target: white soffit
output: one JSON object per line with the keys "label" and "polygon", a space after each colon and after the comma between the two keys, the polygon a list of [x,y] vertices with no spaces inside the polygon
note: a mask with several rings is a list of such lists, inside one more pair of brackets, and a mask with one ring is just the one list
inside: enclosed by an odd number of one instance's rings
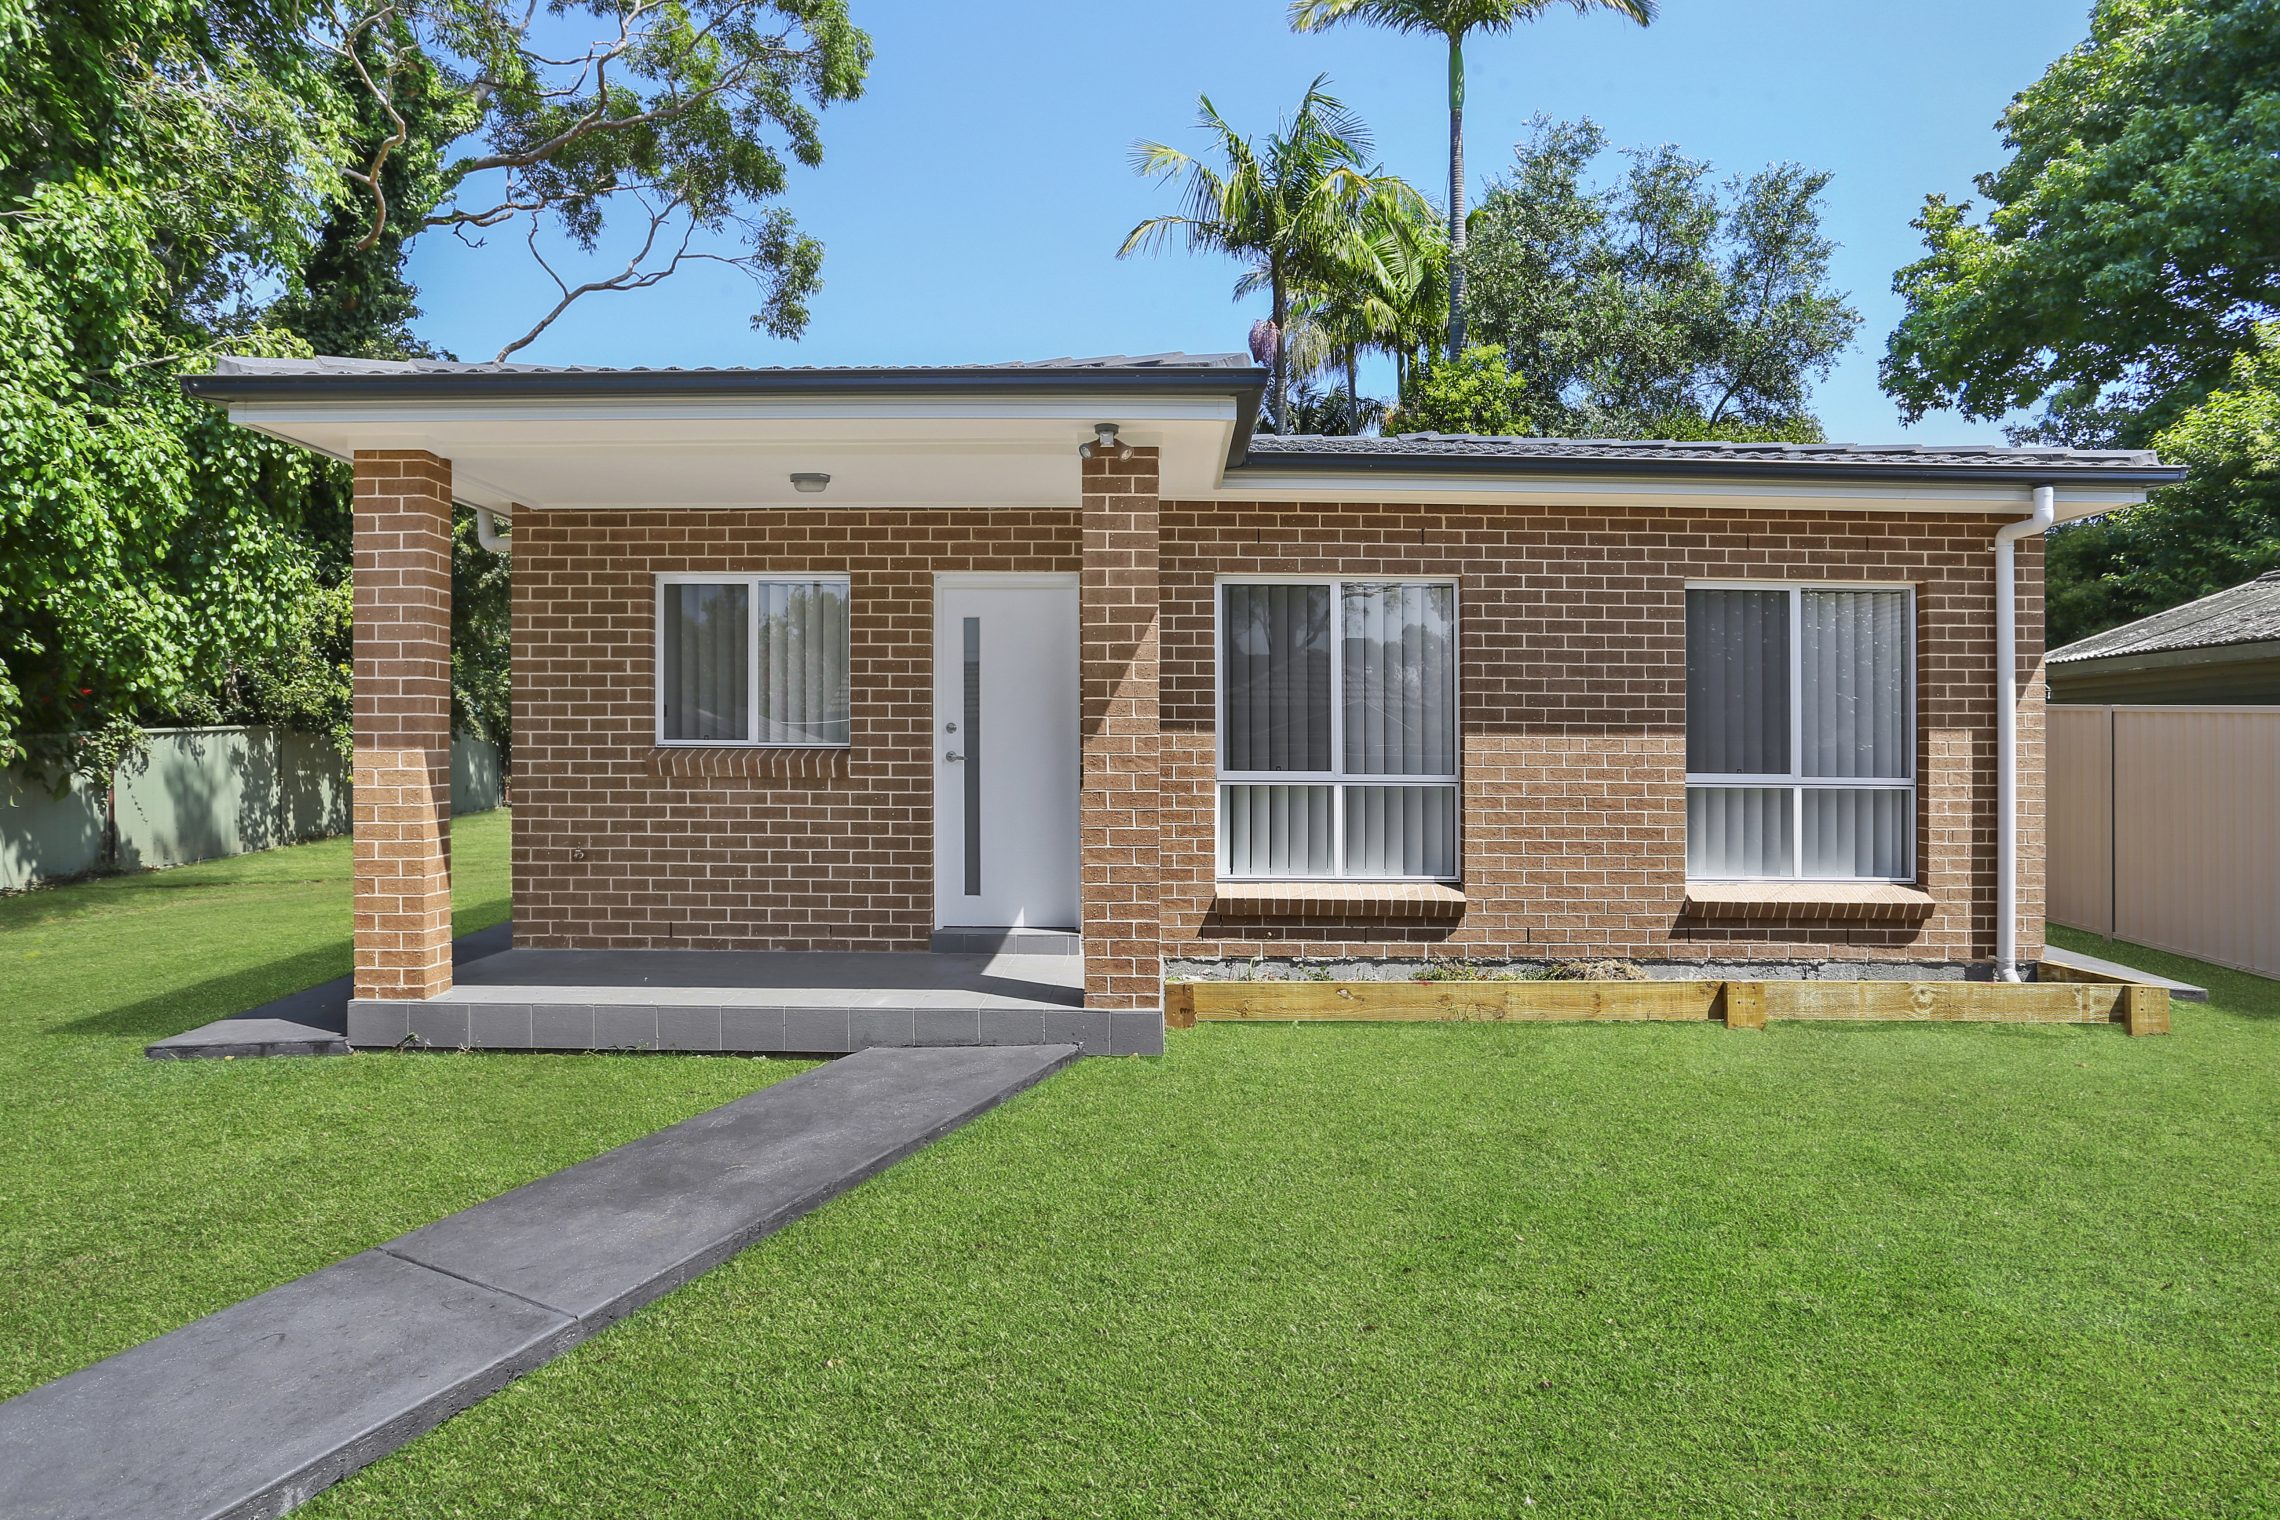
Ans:
{"label": "white soffit", "polygon": [[[360,450],[425,450],[452,462],[455,494],[469,504],[497,509],[694,509],[792,506],[825,508],[1074,507],[1079,499],[1079,447],[1093,439],[1096,422],[1116,422],[1125,441],[1162,450],[1164,497],[1203,495],[1216,484],[1233,441],[1237,414],[1233,399],[1156,396],[1057,399],[954,397],[882,400],[814,399],[386,403],[236,402],[228,410],[237,423],[345,460]],[[789,484],[793,472],[822,472],[833,478],[824,493],[802,495]]]}

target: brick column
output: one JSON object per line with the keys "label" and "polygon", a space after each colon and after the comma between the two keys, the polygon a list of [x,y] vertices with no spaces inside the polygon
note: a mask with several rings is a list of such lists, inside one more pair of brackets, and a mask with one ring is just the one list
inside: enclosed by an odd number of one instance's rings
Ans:
{"label": "brick column", "polygon": [[1082,540],[1081,591],[1082,707],[1083,720],[1080,836],[1087,1007],[1156,1010],[1162,1002],[1159,834],[1159,522],[1157,450],[1149,448],[1081,461]]}
{"label": "brick column", "polygon": [[422,451],[360,451],[355,455],[354,511],[353,783],[355,994],[360,999],[422,999],[452,986],[449,848],[451,720],[450,622],[452,541],[452,470],[449,462]]}

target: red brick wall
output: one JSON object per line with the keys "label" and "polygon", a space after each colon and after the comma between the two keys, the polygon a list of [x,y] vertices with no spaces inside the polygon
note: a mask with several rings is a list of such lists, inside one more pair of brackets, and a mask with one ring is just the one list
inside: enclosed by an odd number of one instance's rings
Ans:
{"label": "red brick wall", "polygon": [[[1078,512],[818,510],[518,512],[514,528],[514,876],[518,943],[535,946],[924,949],[933,926],[932,578],[936,571],[1077,571]],[[852,747],[848,752],[655,749],[654,574],[678,571],[849,573]]]}
{"label": "red brick wall", "polygon": [[[1992,541],[2000,517],[1536,508],[1327,507],[1165,503],[1161,557],[1165,951],[1168,956],[1416,956],[1427,952],[1517,959],[1599,954],[1654,958],[1986,960],[1993,952],[1995,821]],[[1447,574],[1460,581],[1464,916],[1453,922],[1245,920],[1213,912],[1212,578],[1232,572],[1306,575]],[[1919,874],[1937,906],[1921,924],[1705,923],[1684,918],[1684,584],[1690,577],[1907,581],[1919,588]],[[2039,675],[2025,697],[2021,728],[2021,956],[2038,956],[2041,942],[2042,697]],[[2040,548],[2022,545],[2022,670],[2040,670]]]}
{"label": "red brick wall", "polygon": [[[1993,517],[1496,509],[1163,505],[1160,527],[1161,618],[1144,615],[1146,554],[1109,534],[1143,533],[1145,483],[1105,460],[1088,476],[1085,508],[1063,512],[522,512],[516,521],[516,889],[519,939],[534,945],[920,948],[932,927],[931,578],[935,570],[1082,570],[1088,604],[1116,612],[1085,636],[1086,776],[1103,801],[1085,812],[1087,924],[1105,1002],[1149,1002],[1155,952],[1131,914],[1161,881],[1161,954],[1482,955],[1985,960],[1993,951]],[[1461,581],[1466,915],[1453,923],[1241,921],[1212,914],[1211,580],[1229,572],[1453,574]],[[1919,871],[1937,907],[1921,925],[1702,924],[1683,919],[1683,581],[1719,577],[1906,580],[1919,587]],[[853,749],[844,756],[653,750],[653,576],[663,570],[848,572],[852,576]],[[2042,893],[2041,679],[2036,674],[2021,715],[2022,956],[2039,954]],[[2022,548],[2022,671],[2040,669],[2040,549]],[[1137,797],[1160,764],[1159,843],[1113,805],[1112,784]],[[1160,663],[1161,743],[1148,745],[1141,727]]]}
{"label": "red brick wall", "polygon": [[353,534],[353,806],[355,991],[363,998],[417,999],[449,990],[452,977],[449,856],[450,745],[450,633],[452,474],[450,464],[422,451],[359,452],[354,459]]}

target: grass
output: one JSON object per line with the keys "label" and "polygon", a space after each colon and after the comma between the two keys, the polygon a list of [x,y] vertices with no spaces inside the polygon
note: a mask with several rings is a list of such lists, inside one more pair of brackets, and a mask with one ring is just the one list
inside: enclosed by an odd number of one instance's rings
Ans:
{"label": "grass", "polygon": [[[223,861],[0,898],[0,1284],[0,1398],[13,1394],[540,1175],[728,1100],[802,1068],[782,1062],[601,1056],[366,1055],[318,1060],[149,1062],[146,1043],[348,971],[350,844],[343,838]],[[508,820],[504,812],[461,819],[455,828],[457,926],[462,933],[508,917]]]}
{"label": "grass", "polygon": [[[1576,1515],[2260,1515],[2280,1509],[2280,985],[2061,933],[2058,939],[2210,985],[2210,1005],[2179,1004],[2173,1038],[2132,1041],[2111,1027],[1787,1026],[1748,1036],[1709,1026],[1210,1026],[1175,1034],[1168,1060],[1086,1062],[889,1172],[314,1501],[313,1516]],[[796,1068],[727,1059],[400,1055],[313,1061],[151,1064],[141,1044],[346,968],[344,842],[0,901],[0,1392],[10,1393]],[[463,930],[505,915],[505,818],[464,820],[457,837]]]}
{"label": "grass", "polygon": [[1089,1061],[893,1170],[316,1500],[318,1517],[781,1514],[809,1516],[2250,1515],[2280,1512],[2280,985],[2148,954],[2143,962],[2211,985],[2211,1005],[2180,1004],[2173,1038],[2131,1041],[2113,1027],[1789,1026],[1746,1036],[1711,1026],[1208,1026],[1175,1035],[1166,1061]]}

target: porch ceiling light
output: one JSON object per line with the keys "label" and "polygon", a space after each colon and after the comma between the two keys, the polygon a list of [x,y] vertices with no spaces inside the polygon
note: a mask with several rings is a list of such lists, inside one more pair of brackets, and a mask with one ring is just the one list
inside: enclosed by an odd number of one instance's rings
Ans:
{"label": "porch ceiling light", "polygon": [[790,482],[797,491],[806,494],[821,494],[830,483],[831,477],[828,473],[816,472],[794,472],[789,476]]}
{"label": "porch ceiling light", "polygon": [[1079,451],[1082,458],[1090,459],[1099,455],[1122,458],[1128,450],[1119,440],[1120,425],[1112,422],[1104,422],[1094,425],[1096,441],[1081,446]]}

